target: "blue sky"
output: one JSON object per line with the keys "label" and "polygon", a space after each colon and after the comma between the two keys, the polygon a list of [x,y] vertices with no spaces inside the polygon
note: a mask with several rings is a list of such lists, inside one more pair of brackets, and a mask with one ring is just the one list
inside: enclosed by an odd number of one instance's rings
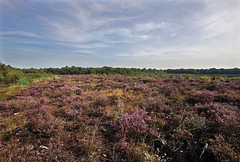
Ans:
{"label": "blue sky", "polygon": [[155,68],[159,69],[174,68],[229,68],[240,67],[240,0],[123,0],[10,0],[0,0],[0,60],[5,63],[15,67],[26,68],[58,67],[69,66],[94,67],[110,66],[115,67],[122,67]]}

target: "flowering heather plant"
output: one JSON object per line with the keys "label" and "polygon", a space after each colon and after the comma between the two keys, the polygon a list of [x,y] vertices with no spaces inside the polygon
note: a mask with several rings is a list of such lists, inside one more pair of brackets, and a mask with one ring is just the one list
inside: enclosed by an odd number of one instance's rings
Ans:
{"label": "flowering heather plant", "polygon": [[104,106],[102,107],[109,105],[110,103],[110,101],[108,97],[104,95],[99,94],[95,97],[94,106],[97,107]]}
{"label": "flowering heather plant", "polygon": [[8,102],[1,101],[0,104],[0,110],[6,110],[10,107]]}
{"label": "flowering heather plant", "polygon": [[60,120],[56,119],[53,118],[51,114],[49,114],[44,106],[41,106],[41,107],[35,110],[34,110],[28,114],[30,119],[29,118],[28,126],[30,129],[32,131],[39,134],[41,136],[48,136],[53,134],[57,132],[60,128],[62,124],[62,123]]}
{"label": "flowering heather plant", "polygon": [[158,97],[147,97],[144,99],[142,101],[140,105],[140,107],[144,109],[145,107],[146,109],[146,111],[151,112],[151,111],[155,112],[159,112],[163,110],[161,109],[165,106],[165,102],[166,102],[164,98],[165,97],[160,96]]}
{"label": "flowering heather plant", "polygon": [[13,99],[10,103],[11,105],[11,109],[8,110],[13,112],[11,113],[15,113],[24,111],[29,109],[33,109],[39,106],[40,105],[42,104],[40,103],[41,101],[44,102],[40,99],[34,99],[30,96],[22,96],[18,98],[14,100]]}
{"label": "flowering heather plant", "polygon": [[77,95],[81,95],[83,91],[81,88],[74,86],[72,88],[73,92]]}
{"label": "flowering heather plant", "polygon": [[34,146],[31,144],[20,145],[22,144],[18,142],[13,143],[15,144],[8,143],[8,145],[9,147],[0,148],[0,152],[3,154],[0,153],[0,160],[3,161],[39,161],[43,160],[42,156],[45,156],[43,152],[41,152],[38,150],[34,150]]}
{"label": "flowering heather plant", "polygon": [[236,161],[236,162],[240,160],[240,156],[237,152],[237,150],[232,147],[232,144],[227,143],[224,138],[221,134],[217,134],[219,135],[215,135],[215,140],[213,141],[213,145],[211,145],[209,149],[216,155],[218,161]]}
{"label": "flowering heather plant", "polygon": [[66,98],[64,98],[63,103],[65,103],[65,105],[69,105],[73,102],[77,100],[79,98],[77,96],[69,95],[71,96],[66,96]]}
{"label": "flowering heather plant", "polygon": [[73,119],[77,120],[79,116],[80,118],[82,114],[82,110],[83,111],[81,107],[78,109],[72,109],[68,107],[62,106],[64,107],[62,107],[55,111],[54,115],[58,117],[59,117],[69,120],[75,120]]}
{"label": "flowering heather plant", "polygon": [[231,87],[232,89],[239,90],[240,90],[240,85],[239,81],[237,82],[230,81],[228,84],[230,88]]}
{"label": "flowering heather plant", "polygon": [[188,102],[193,103],[202,103],[211,102],[215,99],[214,98],[216,95],[214,92],[206,90],[202,91],[198,91],[194,93],[191,95],[190,96],[188,99]]}
{"label": "flowering heather plant", "polygon": [[45,96],[47,96],[52,99],[60,97],[64,96],[63,95],[63,91],[62,93],[61,89],[56,89],[53,91],[47,91],[45,92]]}
{"label": "flowering heather plant", "polygon": [[208,125],[209,124],[219,124],[227,127],[228,126],[234,125],[237,124],[236,116],[235,115],[234,111],[230,110],[235,108],[231,106],[222,105],[224,104],[214,103],[207,103],[205,104],[196,104],[194,108],[194,111],[198,113],[201,116],[206,117]]}
{"label": "flowering heather plant", "polygon": [[23,145],[20,142],[8,143],[10,147],[8,147],[0,148],[0,150],[2,153],[2,156],[0,152],[0,160],[3,161],[64,161],[75,158],[65,152],[63,152],[63,143],[54,139],[51,139],[49,143],[46,146],[40,145],[27,144]]}
{"label": "flowering heather plant", "polygon": [[166,96],[168,96],[172,94],[173,93],[179,93],[177,86],[176,88],[175,85],[168,83],[166,84],[160,89],[161,93],[165,95]]}
{"label": "flowering heather plant", "polygon": [[123,115],[119,121],[113,122],[112,125],[113,128],[116,132],[115,136],[121,139],[121,140],[126,139],[137,139],[142,138],[148,130],[149,130],[148,125],[146,122],[147,117],[148,119],[147,113],[143,110],[139,109],[141,110],[137,110],[131,114],[126,113],[126,114]]}
{"label": "flowering heather plant", "polygon": [[117,105],[118,101],[118,95],[114,94],[110,96],[108,96],[108,98],[111,106],[112,105]]}
{"label": "flowering heather plant", "polygon": [[224,93],[216,95],[214,99],[215,102],[227,102],[227,103],[231,102],[235,102],[236,100],[237,99],[233,96],[236,95],[230,92],[227,93]]}

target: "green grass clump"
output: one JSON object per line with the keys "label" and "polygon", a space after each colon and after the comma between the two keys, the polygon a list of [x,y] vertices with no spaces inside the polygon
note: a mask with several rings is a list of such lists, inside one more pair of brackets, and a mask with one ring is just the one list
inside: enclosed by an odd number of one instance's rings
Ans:
{"label": "green grass clump", "polygon": [[20,79],[19,79],[17,83],[17,85],[29,85],[33,80],[33,79],[25,77]]}
{"label": "green grass clump", "polygon": [[15,85],[8,87],[0,90],[0,101],[2,101],[13,95],[14,93],[20,90],[26,86],[24,85]]}
{"label": "green grass clump", "polygon": [[198,78],[201,80],[206,81],[211,81],[213,79],[209,76],[202,76]]}

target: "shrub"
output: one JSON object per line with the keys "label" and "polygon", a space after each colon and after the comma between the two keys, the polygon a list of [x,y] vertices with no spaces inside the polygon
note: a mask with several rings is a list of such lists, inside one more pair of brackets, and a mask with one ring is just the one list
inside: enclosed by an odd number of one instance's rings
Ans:
{"label": "shrub", "polygon": [[227,102],[227,103],[236,101],[236,100],[233,94],[227,93],[223,93],[225,94],[217,94],[219,95],[215,96],[214,101],[219,102]]}
{"label": "shrub", "polygon": [[19,85],[29,85],[32,81],[32,80],[26,77],[19,79],[17,83]]}
{"label": "shrub", "polygon": [[210,146],[210,150],[214,153],[217,158],[217,160],[222,161],[238,161],[240,160],[240,156],[237,152],[237,151],[233,146],[232,148],[232,144],[230,144],[226,142],[225,142],[224,138],[220,133],[219,135],[215,135],[215,140],[213,141],[213,145]]}
{"label": "shrub", "polygon": [[165,102],[166,102],[164,98],[165,97],[160,96],[158,97],[147,97],[141,101],[140,106],[142,109],[146,109],[147,112],[158,112],[162,111],[162,110],[165,106]]}
{"label": "shrub", "polygon": [[9,107],[10,107],[8,102],[6,102],[2,101],[2,103],[0,100],[0,111],[9,109]]}
{"label": "shrub", "polygon": [[201,80],[206,81],[211,81],[213,79],[210,77],[206,76],[202,76],[198,78]]}
{"label": "shrub", "polygon": [[0,158],[1,161],[66,161],[73,160],[74,158],[66,152],[64,151],[63,147],[63,143],[52,138],[46,146],[40,145],[41,146],[31,144],[27,144],[23,145],[20,142],[12,141],[5,146],[0,148]]}
{"label": "shrub", "polygon": [[188,102],[193,103],[202,103],[211,102],[215,99],[213,98],[217,95],[215,93],[207,90],[203,90],[205,91],[198,91],[190,95],[188,99],[187,100]]}
{"label": "shrub", "polygon": [[5,78],[1,72],[0,77],[0,82],[4,82]]}
{"label": "shrub", "polygon": [[209,83],[206,87],[206,89],[213,91],[214,90],[218,90],[219,88],[220,82],[218,81],[211,81],[213,82],[209,82]]}
{"label": "shrub", "polygon": [[56,119],[54,119],[54,117],[48,113],[47,114],[46,108],[42,106],[38,109],[34,111],[32,111],[29,115],[30,119],[29,120],[28,125],[31,131],[32,131],[40,135],[41,136],[50,136],[56,133],[60,127],[61,127],[62,123],[60,120]]}
{"label": "shrub", "polygon": [[113,128],[116,132],[115,136],[123,141],[124,141],[125,138],[126,140],[131,139],[137,140],[143,138],[143,136],[145,136],[149,129],[147,124],[146,121],[148,118],[147,113],[144,111],[140,109],[130,114],[127,113],[123,115],[119,121],[111,123]]}
{"label": "shrub", "polygon": [[194,108],[194,111],[198,113],[198,115],[203,116],[201,117],[206,117],[207,121],[208,124],[213,125],[211,124],[217,125],[215,124],[220,125],[218,124],[225,126],[235,125],[237,123],[236,118],[234,111],[230,110],[232,108],[231,106],[227,106],[217,103],[207,103],[205,104],[196,104]]}
{"label": "shrub", "polygon": [[105,95],[100,94],[95,98],[94,105],[96,107],[104,106],[102,107],[104,107],[110,104],[110,102],[109,98]]}
{"label": "shrub", "polygon": [[23,75],[23,73],[22,72],[14,71],[10,71],[12,72],[8,72],[5,77],[5,82],[6,84],[13,83],[17,83],[17,79],[18,81]]}
{"label": "shrub", "polygon": [[185,74],[185,79],[188,80],[190,80],[194,78],[195,77],[191,74],[187,74],[186,76]]}

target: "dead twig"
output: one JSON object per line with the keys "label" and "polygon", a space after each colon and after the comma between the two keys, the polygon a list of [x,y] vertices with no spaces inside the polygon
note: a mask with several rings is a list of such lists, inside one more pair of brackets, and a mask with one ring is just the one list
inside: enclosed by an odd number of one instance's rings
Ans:
{"label": "dead twig", "polygon": [[207,142],[202,149],[200,156],[200,158],[201,158],[205,151],[208,146]]}

